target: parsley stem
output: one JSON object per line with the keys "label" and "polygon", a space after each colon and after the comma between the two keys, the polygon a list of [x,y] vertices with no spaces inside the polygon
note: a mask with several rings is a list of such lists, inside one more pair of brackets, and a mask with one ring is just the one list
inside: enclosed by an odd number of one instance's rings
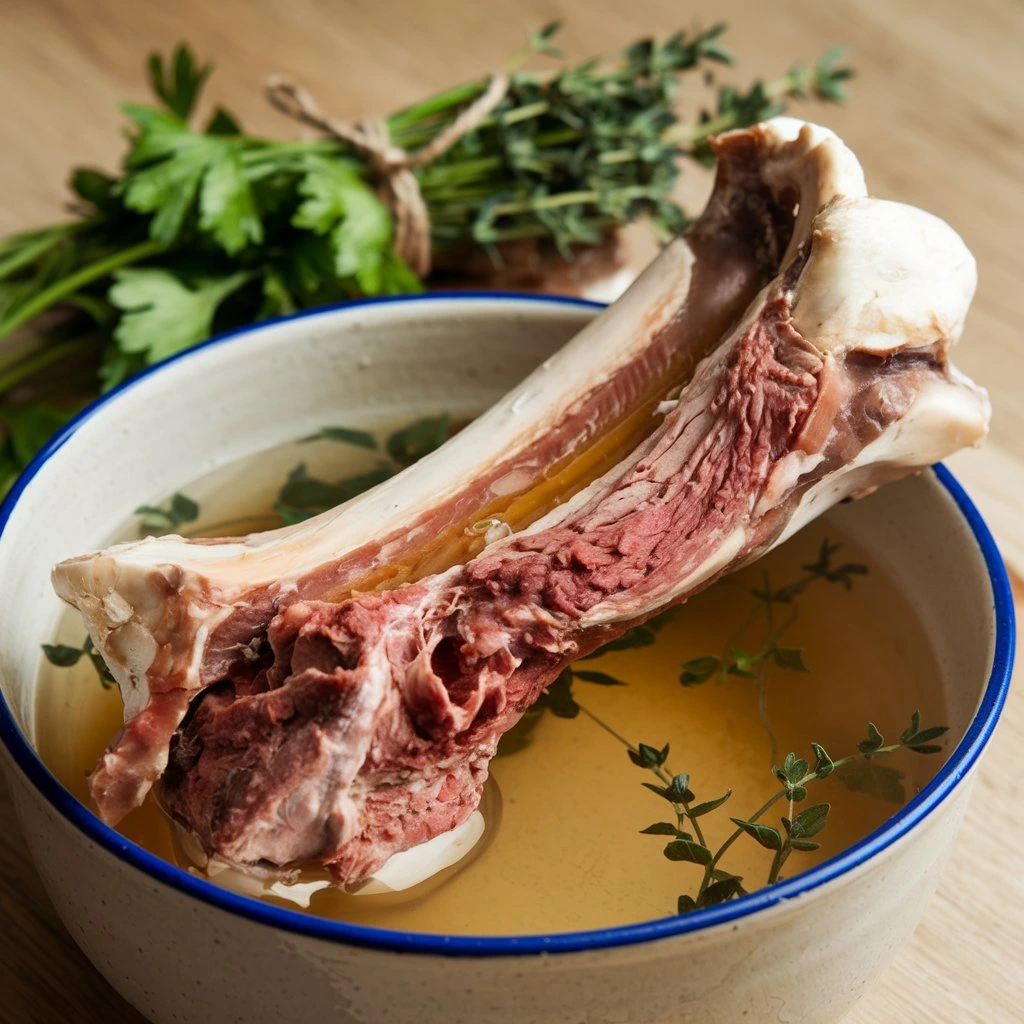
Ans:
{"label": "parsley stem", "polygon": [[471,102],[481,95],[486,87],[486,83],[477,82],[453,87],[438,93],[420,103],[393,114],[388,120],[388,127],[393,139],[402,133],[417,127],[419,123],[444,112]]}
{"label": "parsley stem", "polygon": [[83,267],[71,274],[55,282],[51,286],[36,293],[17,310],[0,323],[0,340],[68,296],[94,281],[102,278],[123,267],[161,253],[166,249],[164,244],[150,240],[116,252]]}
{"label": "parsley stem", "polygon": [[82,224],[73,222],[21,233],[6,239],[3,246],[14,250],[7,258],[0,257],[0,280],[5,279],[39,258],[64,238],[79,228]]}

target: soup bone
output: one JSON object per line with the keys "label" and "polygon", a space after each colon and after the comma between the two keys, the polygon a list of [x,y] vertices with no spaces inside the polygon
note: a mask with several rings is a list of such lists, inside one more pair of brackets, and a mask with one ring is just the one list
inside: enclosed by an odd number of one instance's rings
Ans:
{"label": "soup bone", "polygon": [[[203,701],[179,739],[164,798],[208,851],[235,865],[323,858],[345,884],[365,878],[391,855],[458,825],[474,810],[495,743],[565,663],[771,547],[835,502],[912,471],[984,436],[988,400],[948,364],[948,348],[958,339],[975,283],[973,259],[951,228],[920,210],[869,198],[855,157],[831,132],[784,118],[719,138],[716,188],[702,217],[658,258],[625,295],[497,405],[431,456],[361,498],[294,528],[224,542],[148,539],[64,562],[53,573],[59,595],[79,608],[122,689],[127,724],[91,779],[100,812],[112,822],[138,803],[167,766],[168,746],[195,695],[216,681],[232,680]],[[581,451],[652,396],[660,399],[649,436],[612,469],[532,524],[454,568],[381,594],[338,600],[367,576],[409,558],[432,535],[528,490],[548,469]],[[268,714],[290,716],[307,741],[316,734],[317,757],[297,758],[294,747],[232,749],[225,733],[244,735]],[[326,730],[302,702],[337,712]],[[252,785],[228,792],[246,758]],[[392,744],[380,742],[385,721]]]}

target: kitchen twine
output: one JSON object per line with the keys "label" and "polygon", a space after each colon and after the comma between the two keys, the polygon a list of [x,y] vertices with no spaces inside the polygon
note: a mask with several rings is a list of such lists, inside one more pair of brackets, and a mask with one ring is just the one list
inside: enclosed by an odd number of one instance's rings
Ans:
{"label": "kitchen twine", "polygon": [[410,152],[392,143],[385,119],[373,118],[356,123],[346,123],[328,117],[308,91],[282,74],[270,76],[265,83],[266,98],[279,111],[292,119],[339,139],[367,159],[375,175],[384,186],[395,223],[393,247],[420,278],[426,277],[431,268],[431,238],[429,212],[414,171],[438,158],[484,120],[498,105],[506,95],[510,82],[506,74],[495,74],[490,77],[487,89],[448,126],[420,149]]}

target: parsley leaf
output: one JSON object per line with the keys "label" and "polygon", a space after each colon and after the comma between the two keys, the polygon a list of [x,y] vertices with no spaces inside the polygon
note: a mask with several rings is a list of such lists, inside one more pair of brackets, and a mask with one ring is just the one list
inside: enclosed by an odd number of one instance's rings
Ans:
{"label": "parsley leaf", "polygon": [[210,61],[199,67],[189,47],[180,42],[165,65],[162,55],[156,51],[150,54],[147,65],[151,88],[173,113],[183,120],[189,117],[205,81],[213,71],[214,65]]}
{"label": "parsley leaf", "polygon": [[211,161],[204,177],[200,199],[200,227],[207,232],[230,254],[237,254],[250,243],[259,244],[263,239],[263,226],[257,210],[253,192],[245,176],[238,150],[224,146]]}
{"label": "parsley leaf", "polygon": [[[242,163],[241,152],[250,143],[242,137],[194,132],[179,118],[142,105],[129,104],[122,108],[138,128],[126,165],[136,170],[125,180],[124,205],[137,212],[154,215],[149,227],[150,238],[165,244],[174,243],[185,229],[197,201],[199,205],[198,227],[230,255],[236,255],[251,243],[258,244],[263,241],[263,227],[253,190]],[[220,127],[218,121],[210,127]]]}
{"label": "parsley leaf", "polygon": [[154,214],[149,226],[149,235],[155,241],[168,245],[177,239],[195,202],[201,180],[212,157],[210,149],[219,145],[220,141],[193,134],[184,123],[172,116],[138,105],[127,105],[121,109],[136,123],[140,130],[133,140],[133,148],[125,162],[128,169],[139,168],[127,177],[124,184],[124,202],[129,209],[145,214]]}
{"label": "parsley leaf", "polygon": [[310,475],[305,463],[300,463],[291,472],[278,494],[275,510],[288,525],[300,522],[349,500],[390,478],[395,471],[385,463],[380,463],[377,467],[334,482],[325,481]]}
{"label": "parsley leaf", "polygon": [[211,333],[214,317],[221,302],[253,277],[253,273],[241,271],[224,277],[200,279],[191,288],[170,271],[156,268],[130,268],[118,272],[108,295],[109,301],[124,313],[114,335],[122,351],[129,353],[145,353],[146,363],[155,363],[208,337]]}
{"label": "parsley leaf", "polygon": [[306,161],[304,175],[297,190],[304,198],[292,218],[292,226],[330,237],[335,270],[339,277],[353,278],[366,295],[387,294],[421,290],[422,286],[412,272],[391,249],[393,222],[389,210],[363,178],[356,163],[340,159],[311,156]]}

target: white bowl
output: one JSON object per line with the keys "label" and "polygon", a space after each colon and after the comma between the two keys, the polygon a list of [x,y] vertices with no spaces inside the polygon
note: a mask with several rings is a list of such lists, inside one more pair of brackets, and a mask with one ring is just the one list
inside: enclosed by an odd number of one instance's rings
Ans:
{"label": "white bowl", "polygon": [[100,543],[132,507],[158,499],[218,466],[339,420],[339,410],[377,409],[382,416],[437,412],[472,415],[532,369],[595,314],[593,303],[498,294],[433,295],[311,311],[223,336],[148,371],[88,408],[36,459],[0,509],[0,755],[37,868],[61,917],[89,958],[124,996],[154,1022],[267,1024],[287,1020],[404,1024],[742,1021],[828,1022],[838,1020],[918,923],[963,816],[974,768],[1002,708],[1010,673],[1014,632],[1009,584],[992,539],[973,505],[946,470],[937,468],[831,513],[843,531],[869,549],[914,604],[933,638],[956,748],[933,781],[879,829],[831,860],[771,888],[685,916],[587,932],[509,937],[451,937],[375,929],[301,915],[231,893],[160,860],[104,825],[57,782],[33,751],[33,713],[40,644],[51,637],[60,608],[48,581],[53,563]]}

